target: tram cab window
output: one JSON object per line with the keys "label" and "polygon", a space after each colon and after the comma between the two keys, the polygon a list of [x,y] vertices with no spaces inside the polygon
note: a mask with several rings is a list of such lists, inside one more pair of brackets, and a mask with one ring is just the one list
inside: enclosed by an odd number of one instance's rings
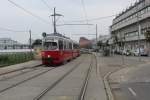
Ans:
{"label": "tram cab window", "polygon": [[73,44],[74,49],[79,49],[79,45],[77,44]]}
{"label": "tram cab window", "polygon": [[59,40],[58,42],[59,46],[59,50],[63,50],[63,41]]}
{"label": "tram cab window", "polygon": [[45,50],[55,50],[59,47],[57,47],[57,43],[55,42],[45,42],[44,45]]}

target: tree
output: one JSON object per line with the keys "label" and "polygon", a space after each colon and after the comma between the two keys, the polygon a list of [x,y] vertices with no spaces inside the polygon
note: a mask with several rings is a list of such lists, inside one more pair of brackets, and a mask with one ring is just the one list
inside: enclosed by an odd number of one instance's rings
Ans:
{"label": "tree", "polygon": [[147,29],[145,33],[144,33],[146,40],[148,43],[148,48],[147,49],[149,55],[150,50],[149,46],[150,48],[150,29]]}
{"label": "tree", "polygon": [[98,47],[99,45],[100,49],[103,45],[102,41],[98,41],[97,44]]}
{"label": "tree", "polygon": [[40,39],[36,39],[33,43],[33,45],[41,45],[42,44],[42,40]]}

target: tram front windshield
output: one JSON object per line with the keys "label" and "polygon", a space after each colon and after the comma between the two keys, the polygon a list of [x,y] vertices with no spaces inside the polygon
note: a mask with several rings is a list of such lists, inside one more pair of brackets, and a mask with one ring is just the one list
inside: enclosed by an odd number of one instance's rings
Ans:
{"label": "tram front windshield", "polygon": [[44,45],[45,50],[55,50],[59,47],[57,47],[57,43],[55,42],[45,42]]}

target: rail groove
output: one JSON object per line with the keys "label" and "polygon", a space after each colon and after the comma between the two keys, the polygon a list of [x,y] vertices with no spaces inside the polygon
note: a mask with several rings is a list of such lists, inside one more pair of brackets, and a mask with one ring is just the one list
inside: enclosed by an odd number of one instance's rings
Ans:
{"label": "rail groove", "polygon": [[67,76],[72,72],[74,71],[72,70],[74,70],[78,67],[80,67],[78,66],[82,63],[80,62],[77,64],[71,69],[61,77],[51,85],[40,93],[40,94],[36,96],[33,100],[40,100],[46,93],[52,89],[59,83]]}
{"label": "rail groove", "polygon": [[2,73],[0,73],[0,76],[4,75],[15,72],[26,69],[28,69],[38,67],[43,65],[41,64],[37,65],[36,65],[32,67],[25,67],[17,69],[10,71]]}
{"label": "rail groove", "polygon": [[[26,69],[19,70],[11,73],[20,72],[18,71],[22,72],[15,75],[8,77],[4,75],[7,75],[12,73],[5,74],[0,76],[4,78],[0,79],[0,81],[5,81],[9,79],[16,78],[14,77],[20,76],[33,71],[37,70],[39,70],[35,68],[37,67],[34,67],[30,68],[25,68],[27,69],[31,69],[27,71],[22,71]],[[39,65],[38,67],[40,67]]]}
{"label": "rail groove", "polygon": [[[92,63],[93,65],[93,60],[91,56],[91,60],[90,65],[87,72],[83,85],[82,89],[81,90],[79,95],[78,100],[84,100],[87,88],[90,76],[91,71],[93,66]],[[90,55],[95,56],[93,54]]]}
{"label": "rail groove", "polygon": [[56,68],[51,68],[51,69],[44,71],[31,77],[19,82],[8,87],[4,89],[0,90],[0,93],[4,92],[19,85],[33,79],[46,73]]}

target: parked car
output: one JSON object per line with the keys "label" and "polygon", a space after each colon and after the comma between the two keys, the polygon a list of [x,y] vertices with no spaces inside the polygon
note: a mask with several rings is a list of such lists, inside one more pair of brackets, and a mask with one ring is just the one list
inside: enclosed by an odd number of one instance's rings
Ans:
{"label": "parked car", "polygon": [[126,50],[126,56],[128,56],[132,55],[132,54],[131,50]]}
{"label": "parked car", "polygon": [[80,51],[82,54],[90,53],[89,49],[83,48],[81,48]]}
{"label": "parked car", "polygon": [[145,49],[141,48],[139,49],[135,49],[137,50],[133,51],[133,55],[136,56],[140,56],[138,55],[144,56],[148,56],[148,53]]}
{"label": "parked car", "polygon": [[124,50],[122,51],[123,55],[130,56],[131,55],[131,51],[129,50]]}

